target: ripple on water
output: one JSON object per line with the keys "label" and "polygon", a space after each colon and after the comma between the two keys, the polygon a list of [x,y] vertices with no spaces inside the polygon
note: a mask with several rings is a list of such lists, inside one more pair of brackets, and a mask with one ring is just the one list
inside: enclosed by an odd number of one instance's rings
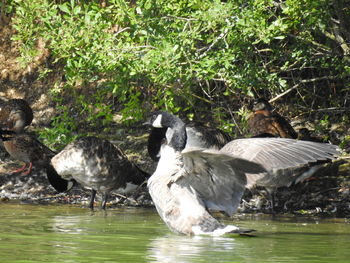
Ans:
{"label": "ripple on water", "polygon": [[0,256],[2,262],[114,262],[332,262],[347,262],[350,257],[350,227],[348,219],[329,219],[288,216],[246,215],[238,215],[233,219],[234,223],[242,227],[257,229],[256,237],[242,237],[235,235],[220,237],[209,237],[205,236],[189,237],[171,233],[161,220],[154,209],[130,208],[111,209],[106,212],[98,211],[92,213],[87,209],[78,207],[61,205],[51,205],[41,206],[0,203],[1,214],[0,221]]}

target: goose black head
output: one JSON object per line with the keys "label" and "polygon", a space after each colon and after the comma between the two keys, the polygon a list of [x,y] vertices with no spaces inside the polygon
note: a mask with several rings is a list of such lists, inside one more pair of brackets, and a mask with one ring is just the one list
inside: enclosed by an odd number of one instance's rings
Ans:
{"label": "goose black head", "polygon": [[255,112],[261,110],[273,111],[273,107],[271,105],[267,100],[263,98],[258,98],[260,99],[255,99],[252,104],[252,110]]}
{"label": "goose black head", "polygon": [[153,113],[147,123],[155,128],[168,128],[166,132],[166,138],[169,145],[178,151],[182,151],[185,147],[187,139],[186,128],[185,123],[181,119],[170,113],[162,111],[158,111]]}
{"label": "goose black head", "polygon": [[154,127],[155,128],[172,128],[180,124],[180,125],[184,124],[182,121],[182,120],[175,116],[170,113],[163,111],[157,111],[152,113],[150,119],[145,123]]}

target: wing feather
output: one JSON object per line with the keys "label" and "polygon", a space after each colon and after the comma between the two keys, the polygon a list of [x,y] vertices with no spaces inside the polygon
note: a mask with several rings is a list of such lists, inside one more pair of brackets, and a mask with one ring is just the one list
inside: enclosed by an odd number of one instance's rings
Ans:
{"label": "wing feather", "polygon": [[215,150],[189,149],[182,152],[184,163],[184,171],[183,175],[178,183],[183,183],[187,185],[191,185],[208,208],[215,210],[225,211],[228,215],[232,215],[237,209],[246,186],[246,178],[245,173],[261,173],[266,171],[262,166],[256,163],[224,153]]}
{"label": "wing feather", "polygon": [[[330,144],[282,138],[251,138],[247,139],[240,139],[232,141],[224,146],[220,151],[232,154],[260,164],[270,173],[247,173],[247,189],[257,185],[272,188],[289,185],[310,168],[310,166],[320,162],[334,159],[340,152],[338,147]],[[316,168],[311,171],[317,171]]]}
{"label": "wing feather", "polygon": [[238,157],[242,158],[262,164],[267,170],[280,169],[285,169],[293,167],[302,166],[314,162],[325,160],[333,160],[340,152],[338,147],[330,144],[313,142],[282,138],[250,138],[248,139],[239,139],[232,141],[224,146],[220,151],[222,152],[229,153]]}

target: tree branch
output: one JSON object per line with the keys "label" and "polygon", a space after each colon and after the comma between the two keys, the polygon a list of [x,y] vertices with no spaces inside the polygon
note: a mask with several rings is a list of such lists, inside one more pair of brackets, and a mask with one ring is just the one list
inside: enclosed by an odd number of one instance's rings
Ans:
{"label": "tree branch", "polygon": [[335,79],[338,77],[334,76],[323,76],[325,77],[321,77],[315,78],[302,80],[298,83],[296,84],[292,87],[280,94],[273,98],[269,100],[270,103],[275,101],[286,95],[292,91],[298,88],[301,84],[308,83],[316,82],[318,81],[331,79]]}

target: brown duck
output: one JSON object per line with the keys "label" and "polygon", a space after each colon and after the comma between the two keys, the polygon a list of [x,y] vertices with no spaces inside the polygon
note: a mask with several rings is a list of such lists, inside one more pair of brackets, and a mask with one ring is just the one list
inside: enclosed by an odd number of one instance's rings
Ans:
{"label": "brown duck", "polygon": [[253,137],[273,137],[290,138],[295,139],[299,136],[286,119],[274,111],[273,107],[271,105],[267,100],[263,98],[259,98],[253,102],[252,109],[252,113],[248,120],[248,124],[249,130]]}
{"label": "brown duck", "polygon": [[0,123],[7,129],[17,132],[22,132],[26,126],[30,125],[33,119],[33,112],[27,101],[20,99],[10,99],[2,104],[0,107]]}
{"label": "brown duck", "polygon": [[4,146],[7,152],[15,159],[24,162],[23,167],[13,172],[21,172],[27,170],[21,174],[23,175],[27,175],[31,173],[33,164],[41,165],[48,162],[55,153],[39,141],[34,137],[25,133],[17,133],[10,135],[3,135],[3,140]]}
{"label": "brown duck", "polygon": [[33,136],[29,135],[25,133],[14,133],[13,131],[1,130],[0,128],[0,137],[3,141],[5,148],[12,157],[16,159],[24,162],[24,166],[13,172],[19,172],[26,170],[22,175],[27,175],[31,173],[33,164],[39,167],[45,168],[47,173],[47,177],[50,183],[58,192],[62,192],[67,191],[74,185],[74,181],[68,181],[63,179],[57,174],[55,170],[50,163],[51,159],[56,153],[54,152],[39,141]]}

